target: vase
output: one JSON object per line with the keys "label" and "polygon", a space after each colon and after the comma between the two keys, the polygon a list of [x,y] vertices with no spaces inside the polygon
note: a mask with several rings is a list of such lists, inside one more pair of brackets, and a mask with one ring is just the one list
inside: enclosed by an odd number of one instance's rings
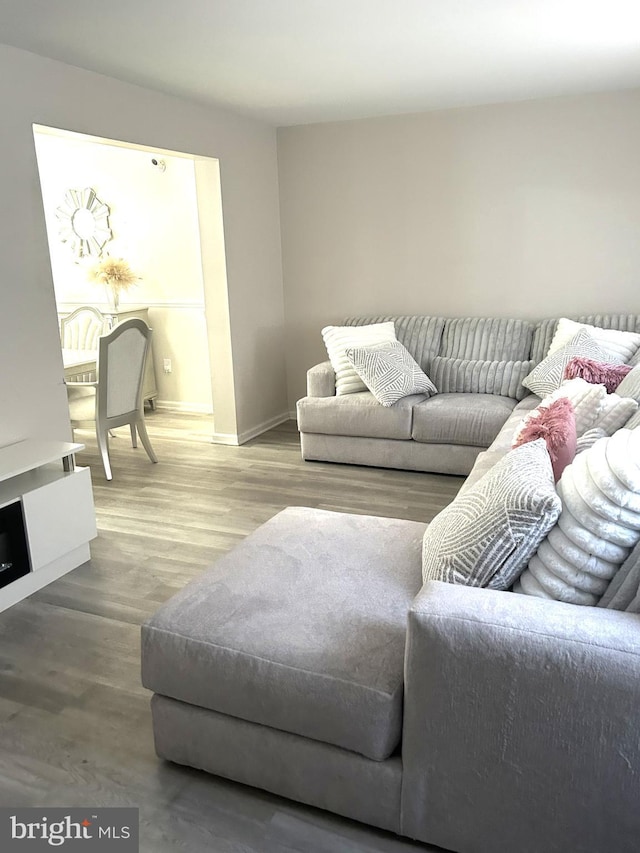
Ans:
{"label": "vase", "polygon": [[105,283],[105,290],[108,304],[110,309],[113,313],[117,313],[119,306],[119,293],[117,289],[108,283]]}

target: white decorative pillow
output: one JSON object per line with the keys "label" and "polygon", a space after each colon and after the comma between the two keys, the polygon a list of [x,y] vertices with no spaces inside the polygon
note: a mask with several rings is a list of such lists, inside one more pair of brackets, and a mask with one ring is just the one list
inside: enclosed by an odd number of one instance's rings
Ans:
{"label": "white decorative pillow", "polygon": [[640,424],[640,407],[636,412],[636,413],[632,415],[625,425],[625,428],[632,430],[637,429]]}
{"label": "white decorative pillow", "polygon": [[576,357],[590,358],[596,361],[610,362],[612,360],[607,354],[585,330],[579,329],[569,342],[549,355],[533,369],[531,373],[524,379],[522,384],[540,397],[545,397],[560,387],[564,379],[565,368],[570,360]]}
{"label": "white decorative pillow", "polygon": [[633,399],[629,397],[622,397],[615,393],[606,394],[601,404],[600,411],[592,427],[597,427],[603,430],[610,436],[618,430],[625,426],[630,419],[638,410],[638,403]]}
{"label": "white decorative pillow", "polygon": [[396,340],[395,327],[393,321],[360,326],[326,326],[321,332],[332,366],[336,375],[336,396],[368,390],[366,386],[353,367],[346,354],[347,348],[377,344]]}
{"label": "white decorative pillow", "polygon": [[606,361],[618,363],[627,363],[640,347],[640,333],[611,330],[586,324],[581,324],[567,318],[560,318],[553,338],[548,351],[547,355],[551,355],[562,347],[581,329],[587,331],[591,336],[609,356]]}
{"label": "white decorative pillow", "polygon": [[516,591],[547,598],[584,605],[595,605],[631,549],[640,541],[640,432],[621,429],[612,436],[597,441],[591,448],[576,456],[572,464],[566,468],[558,485],[558,493],[562,501],[562,510],[557,524],[543,541],[516,585]]}
{"label": "white decorative pillow", "polygon": [[552,466],[544,439],[537,439],[508,452],[491,469],[436,516],[426,530],[423,540],[423,578],[425,582],[430,579],[505,590],[512,585],[558,517],[562,505],[555,489]]}
{"label": "white decorative pillow", "polygon": [[602,409],[603,401],[607,395],[605,387],[600,384],[592,384],[579,377],[561,382],[561,386],[549,395],[540,403],[540,407],[546,407],[562,397],[568,398],[573,407],[576,421],[576,431],[578,438],[594,426]]}
{"label": "white decorative pillow", "polygon": [[603,429],[597,428],[591,428],[584,432],[582,436],[577,438],[576,455],[590,449],[599,439],[607,437],[607,433]]}
{"label": "white decorative pillow", "polygon": [[347,357],[360,377],[375,397],[383,406],[388,407],[405,397],[414,394],[434,394],[438,392],[435,386],[413,358],[403,344],[397,341],[363,347],[349,347],[346,351]]}

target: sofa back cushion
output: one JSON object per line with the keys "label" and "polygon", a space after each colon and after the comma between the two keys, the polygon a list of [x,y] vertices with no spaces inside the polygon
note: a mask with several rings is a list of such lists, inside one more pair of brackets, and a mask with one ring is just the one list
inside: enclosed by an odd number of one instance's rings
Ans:
{"label": "sofa back cushion", "polygon": [[640,544],[637,544],[631,553],[611,580],[597,606],[637,613],[640,613]]}
{"label": "sofa back cushion", "polygon": [[519,319],[487,318],[474,317],[449,319],[445,323],[441,349],[439,355],[449,358],[469,360],[496,361],[525,361],[529,359],[534,329],[534,324],[528,321]]}
{"label": "sofa back cushion", "polygon": [[417,315],[416,316],[384,317],[354,317],[345,319],[345,325],[359,326],[394,321],[396,339],[401,342],[425,373],[429,374],[432,360],[439,352],[445,322],[445,318]]}
{"label": "sofa back cushion", "polygon": [[533,361],[492,361],[452,358],[437,356],[433,361],[430,377],[439,393],[474,393],[498,395],[518,400],[522,399],[530,393],[522,384],[523,379],[528,375],[534,366]]}
{"label": "sofa back cushion", "polygon": [[539,363],[544,359],[547,354],[558,324],[558,318],[546,318],[537,323],[533,337],[531,351],[531,358],[535,363]]}
{"label": "sofa back cushion", "polygon": [[528,360],[535,326],[527,320],[473,317],[446,319],[440,351],[434,361],[429,375],[440,393],[472,393],[495,394],[521,400],[528,392],[520,383],[534,365]]}

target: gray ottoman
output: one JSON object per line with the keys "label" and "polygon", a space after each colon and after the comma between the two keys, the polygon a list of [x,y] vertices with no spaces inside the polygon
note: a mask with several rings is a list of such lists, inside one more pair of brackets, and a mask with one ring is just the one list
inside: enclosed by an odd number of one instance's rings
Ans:
{"label": "gray ottoman", "polygon": [[[142,627],[142,683],[156,694],[152,703],[157,754],[396,830],[402,765],[396,756],[402,726],[404,639],[406,638],[407,612],[421,586],[421,543],[426,524],[296,507],[283,510],[170,600]],[[316,778],[343,779],[334,792],[305,791],[309,774],[303,772],[312,761]],[[349,806],[367,781],[369,802]],[[307,780],[291,791],[291,780],[306,775]]]}
{"label": "gray ottoman", "polygon": [[404,648],[408,607],[422,585],[420,555],[421,539],[426,526],[415,522],[327,512],[305,508],[288,508],[263,525],[217,564],[166,603],[142,628],[142,684],[155,692],[197,706],[350,749],[378,761],[388,757],[398,744],[401,727]]}

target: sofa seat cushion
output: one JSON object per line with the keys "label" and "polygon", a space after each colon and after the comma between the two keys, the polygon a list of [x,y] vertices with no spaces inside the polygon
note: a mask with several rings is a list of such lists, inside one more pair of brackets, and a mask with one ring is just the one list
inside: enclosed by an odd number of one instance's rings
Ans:
{"label": "sofa seat cushion", "polygon": [[507,419],[489,448],[479,454],[471,471],[459,490],[459,494],[464,492],[473,485],[486,473],[511,449],[518,430],[529,413],[540,403],[540,399],[534,395],[530,395],[518,403]]}
{"label": "sofa seat cushion", "polygon": [[306,397],[297,402],[298,429],[302,432],[307,433],[407,440],[411,438],[412,416],[414,405],[426,399],[424,394],[411,395],[406,397],[389,407],[382,406],[375,398],[371,392],[367,391],[328,398],[316,398]]}
{"label": "sofa seat cushion", "polygon": [[425,443],[443,443],[488,448],[517,404],[516,399],[489,394],[445,393],[432,397],[414,406],[413,418],[412,439]]}
{"label": "sofa seat cushion", "polygon": [[157,693],[218,712],[348,749],[376,760],[385,760],[399,744],[402,723],[403,667],[407,612],[421,585],[421,543],[427,524],[297,507],[284,509],[171,599],[142,627],[142,684]]}

